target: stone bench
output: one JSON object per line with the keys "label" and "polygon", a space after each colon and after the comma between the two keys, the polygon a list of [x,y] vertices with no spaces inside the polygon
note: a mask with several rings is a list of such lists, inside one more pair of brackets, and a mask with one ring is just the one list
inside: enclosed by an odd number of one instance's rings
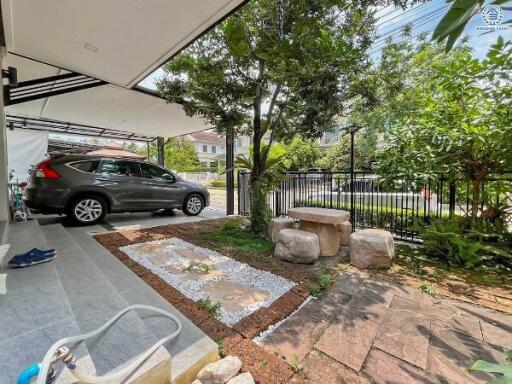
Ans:
{"label": "stone bench", "polygon": [[352,233],[350,237],[350,260],[351,264],[359,268],[385,268],[390,267],[394,256],[394,242],[392,234],[388,231],[376,229],[366,229]]}
{"label": "stone bench", "polygon": [[299,229],[314,233],[318,235],[320,244],[320,256],[336,256],[340,247],[340,236],[337,225],[350,220],[350,212],[333,209],[309,207],[302,207],[298,208],[293,208],[288,211],[288,216],[300,220]]}
{"label": "stone bench", "polygon": [[294,229],[282,229],[278,235],[278,241],[275,248],[274,255],[278,259],[292,263],[311,264],[318,260],[320,253],[319,237],[315,234],[310,232]]}
{"label": "stone bench", "polygon": [[293,229],[295,225],[295,221],[293,219],[287,218],[272,218],[268,229],[269,231],[269,236],[275,244],[278,240],[278,236],[279,232],[283,229]]}

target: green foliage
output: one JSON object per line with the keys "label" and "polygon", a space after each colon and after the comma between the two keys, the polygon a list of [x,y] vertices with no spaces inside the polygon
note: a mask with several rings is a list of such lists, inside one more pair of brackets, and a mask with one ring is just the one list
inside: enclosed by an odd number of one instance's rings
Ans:
{"label": "green foliage", "polygon": [[268,365],[268,359],[266,358],[262,358],[259,360],[259,364],[264,367]]}
{"label": "green foliage", "polygon": [[506,357],[507,363],[501,364],[492,363],[481,360],[477,360],[469,370],[469,372],[483,372],[497,374],[500,376],[489,381],[488,384],[512,384],[512,351],[506,351]]}
{"label": "green foliage", "polygon": [[218,319],[220,316],[221,305],[217,302],[214,302],[208,297],[204,299],[199,299],[197,302],[200,307],[206,310],[209,314]]}
{"label": "green foliage", "polygon": [[[445,41],[445,48],[447,52],[451,50],[459,37],[460,37],[466,26],[472,18],[482,7],[487,2],[484,0],[453,0],[450,8],[439,22],[432,35],[432,39],[441,42]],[[511,0],[494,0],[489,3],[492,4],[499,5],[508,3]],[[509,20],[504,23],[512,24],[512,20]],[[512,8],[508,7],[506,9],[511,10]]]}
{"label": "green foliage", "polygon": [[[191,143],[179,138],[169,138],[166,142],[164,149],[165,167],[178,172],[191,172],[200,171],[200,164],[197,153],[194,147]],[[153,142],[149,146],[149,154],[150,160],[156,160],[157,156],[157,144]],[[147,156],[147,148],[138,148],[137,153]]]}
{"label": "green foliage", "polygon": [[210,184],[211,184],[212,187],[226,187],[226,181],[224,180],[220,180],[220,179],[218,180],[212,180]]}
{"label": "green foliage", "polygon": [[298,356],[297,355],[293,355],[292,359],[290,364],[294,373],[298,373],[300,370],[300,360]]}
{"label": "green foliage", "polygon": [[259,236],[242,228],[239,222],[235,220],[226,220],[221,228],[214,231],[201,233],[201,237],[219,245],[227,245],[237,247],[242,252],[252,255],[269,255],[273,248],[273,244],[271,240]]}
{"label": "green foliage", "polygon": [[314,166],[317,161],[322,156],[318,142],[315,140],[309,140],[298,137],[296,137],[287,145],[278,143],[274,145],[271,151],[280,151],[284,154],[282,164],[287,171],[294,171],[305,170]]}
{"label": "green foliage", "polygon": [[321,268],[315,275],[314,279],[308,283],[308,288],[311,296],[316,297],[324,290],[331,286],[335,282],[332,276],[326,268]]}
{"label": "green foliage", "polygon": [[319,284],[311,282],[308,285],[309,292],[311,296],[316,297],[318,297],[322,290]]}
{"label": "green foliage", "polygon": [[324,269],[322,269],[316,273],[316,278],[318,281],[319,285],[321,289],[325,289],[332,285],[334,281],[333,277],[332,276],[329,272]]}
{"label": "green foliage", "polygon": [[[337,116],[342,115],[355,94],[361,94],[362,100],[367,98],[365,78],[360,75],[369,64],[365,59],[372,40],[375,27],[374,7],[385,3],[381,0],[356,1],[352,0],[323,1],[287,1],[282,3],[271,0],[254,0],[190,46],[164,67],[164,76],[157,81],[158,90],[168,101],[180,103],[188,115],[200,115],[220,132],[232,131],[236,134],[251,134],[254,148],[252,155],[250,188],[261,190],[250,195],[256,199],[252,208],[259,209],[263,204],[263,193],[267,187],[264,170],[270,147],[263,151],[262,140],[268,133],[270,143],[290,141],[297,137],[315,139],[335,126]],[[252,210],[253,231],[266,232],[267,214]],[[404,0],[394,2],[402,6],[410,2]],[[293,166],[303,165],[296,162]]]}
{"label": "green foliage", "polygon": [[418,287],[418,289],[422,292],[427,294],[431,296],[437,296],[437,292],[438,293],[435,287],[431,284],[427,282],[422,282]]}
{"label": "green foliage", "polygon": [[[356,133],[355,140],[355,168],[362,170],[372,170],[375,162],[376,162],[377,144],[377,134],[373,131],[368,130],[363,130]],[[336,144],[330,147],[322,158],[317,163],[320,167],[335,170],[350,170],[350,161],[351,151],[350,136],[345,133]]]}
{"label": "green foliage", "polygon": [[472,226],[476,224],[481,197],[481,186],[491,175],[509,172],[512,167],[512,146],[510,102],[512,95],[512,80],[509,75],[509,70],[512,66],[512,42],[505,43],[503,39],[499,39],[483,60],[474,59],[468,46],[459,46],[446,55],[438,45],[425,42],[415,49],[411,41],[407,39],[397,44],[390,43],[385,49],[382,62],[374,71],[377,107],[367,111],[362,103],[355,103],[353,119],[368,124],[373,129],[384,131],[387,146],[378,154],[377,173],[392,177],[404,177],[410,180],[429,177],[442,173],[450,179],[463,179],[470,183]]}
{"label": "green foliage", "polygon": [[512,266],[512,254],[510,250],[511,243],[499,234],[493,233],[495,229],[491,227],[484,228],[482,225],[478,228],[490,230],[491,233],[479,232],[474,229],[470,229],[467,220],[460,218],[452,220],[436,220],[432,224],[420,229],[420,234],[424,242],[424,248],[426,253],[430,256],[446,261],[451,264],[462,265],[468,268],[475,268],[483,264],[501,264],[505,266]]}
{"label": "green foliage", "polygon": [[204,263],[194,261],[190,261],[189,265],[185,268],[184,267],[184,271],[204,274],[208,274],[210,269],[208,265]]}

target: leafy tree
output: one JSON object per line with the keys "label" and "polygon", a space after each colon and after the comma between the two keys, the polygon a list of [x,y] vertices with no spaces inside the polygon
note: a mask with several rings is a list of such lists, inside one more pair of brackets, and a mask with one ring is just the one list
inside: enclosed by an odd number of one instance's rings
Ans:
{"label": "leafy tree", "polygon": [[289,171],[295,171],[304,170],[313,166],[321,156],[320,146],[316,140],[309,140],[298,137],[292,140],[289,144],[275,143],[271,148],[268,156],[269,158],[276,157],[281,157],[281,164],[283,168]]}
{"label": "leafy tree", "polygon": [[[385,115],[384,122],[387,133],[388,144],[379,161],[379,169],[384,173],[409,177],[428,176],[444,173],[453,178],[462,177],[471,184],[471,203],[472,225],[476,224],[482,184],[490,175],[510,172],[512,168],[512,83],[509,75],[512,64],[512,43],[499,38],[484,60],[473,59],[469,48],[462,45],[445,56],[438,45],[424,44],[411,57],[407,47],[403,56],[411,70],[400,92],[396,93],[392,99],[379,106],[381,114]],[[395,46],[393,53],[398,54]]]}
{"label": "leafy tree", "polygon": [[[164,153],[165,167],[178,172],[192,172],[200,170],[200,164],[196,150],[192,144],[180,138],[168,138],[164,148]],[[149,155],[150,159],[157,159],[157,147],[156,143],[150,143],[149,148]],[[147,156],[147,148],[138,148],[137,153]]]}
{"label": "leafy tree", "polygon": [[[370,45],[375,21],[372,8],[388,2],[376,0],[296,0],[292,1],[254,0],[192,45],[164,67],[165,76],[157,81],[158,90],[171,102],[181,103],[187,115],[201,115],[222,133],[229,131],[239,134],[251,134],[254,149],[252,153],[250,186],[252,221],[251,227],[254,232],[264,233],[268,219],[266,212],[257,208],[264,205],[268,188],[262,176],[271,146],[276,141],[288,141],[295,137],[315,138],[334,127],[336,116],[343,114],[347,101],[366,88],[359,76],[367,65],[364,54]],[[270,131],[270,145],[262,146],[262,137]],[[394,2],[401,5],[407,4],[406,0]]]}
{"label": "leafy tree", "polygon": [[[367,131],[363,130],[356,133],[354,146],[355,148],[355,169],[362,170],[372,170],[376,161],[377,141],[377,135],[372,131]],[[320,167],[335,170],[347,171],[350,170],[350,162],[351,150],[350,135],[346,134],[342,135],[337,143],[329,148],[325,154],[317,163]]]}

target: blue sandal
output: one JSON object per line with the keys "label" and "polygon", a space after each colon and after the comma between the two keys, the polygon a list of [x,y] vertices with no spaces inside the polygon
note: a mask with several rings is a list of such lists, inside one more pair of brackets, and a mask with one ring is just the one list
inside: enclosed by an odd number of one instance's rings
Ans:
{"label": "blue sandal", "polygon": [[34,247],[33,249],[21,255],[17,255],[10,260],[8,264],[11,267],[16,268],[20,268],[38,264],[48,262],[54,259],[57,255],[55,249],[44,250],[40,250]]}

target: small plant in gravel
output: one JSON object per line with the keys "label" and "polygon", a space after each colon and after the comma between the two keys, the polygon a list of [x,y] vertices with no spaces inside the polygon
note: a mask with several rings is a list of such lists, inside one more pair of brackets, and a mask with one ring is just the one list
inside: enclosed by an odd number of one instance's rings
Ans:
{"label": "small plant in gravel", "polygon": [[291,358],[291,363],[290,363],[292,370],[294,373],[298,373],[300,370],[300,360],[298,356],[297,355],[293,355],[292,360]]}
{"label": "small plant in gravel", "polygon": [[334,280],[330,273],[329,273],[324,269],[321,270],[316,273],[316,277],[320,286],[322,290],[327,288],[333,284]]}
{"label": "small plant in gravel", "polygon": [[418,289],[422,292],[427,294],[431,296],[436,296],[438,293],[435,287],[431,284],[427,282],[422,282],[418,287]]}
{"label": "small plant in gravel", "polygon": [[216,302],[214,302],[208,297],[205,299],[199,299],[197,302],[199,306],[206,310],[209,314],[218,319],[220,316],[220,311],[221,307],[220,303]]}
{"label": "small plant in gravel", "polygon": [[316,297],[320,294],[321,290],[322,290],[319,284],[312,282],[311,281],[308,285],[309,292],[311,296]]}
{"label": "small plant in gravel", "polygon": [[183,269],[183,271],[199,273],[204,274],[208,274],[210,269],[208,265],[204,263],[193,261],[191,261],[187,267]]}
{"label": "small plant in gravel", "polygon": [[261,366],[267,366],[268,364],[268,359],[264,358],[261,358],[259,362]]}

